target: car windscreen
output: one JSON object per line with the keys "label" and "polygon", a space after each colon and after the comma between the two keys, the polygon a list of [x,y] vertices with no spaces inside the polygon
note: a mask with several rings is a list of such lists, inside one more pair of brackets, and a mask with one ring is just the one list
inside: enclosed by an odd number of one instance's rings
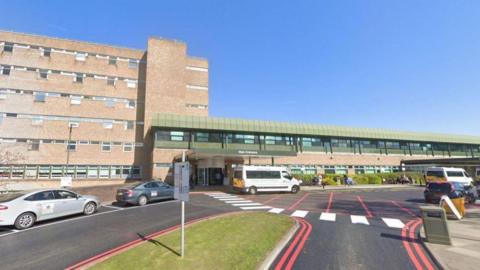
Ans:
{"label": "car windscreen", "polygon": [[242,171],[238,170],[234,172],[234,178],[238,179],[242,179]]}
{"label": "car windscreen", "polygon": [[451,187],[449,183],[431,183],[428,185],[428,189],[433,192],[437,192],[448,193],[451,191]]}
{"label": "car windscreen", "polygon": [[10,193],[0,194],[0,203],[8,202],[20,197],[24,195],[25,195],[25,193],[17,192],[14,192]]}
{"label": "car windscreen", "polygon": [[461,171],[446,171],[448,177],[464,177],[463,172]]}

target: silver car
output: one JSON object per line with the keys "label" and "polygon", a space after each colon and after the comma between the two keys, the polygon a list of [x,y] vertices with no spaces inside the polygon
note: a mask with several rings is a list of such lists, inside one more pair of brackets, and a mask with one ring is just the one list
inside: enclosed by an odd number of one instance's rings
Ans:
{"label": "silver car", "polygon": [[100,205],[100,201],[95,196],[83,196],[68,190],[62,189],[40,189],[42,190],[15,192],[0,194],[0,226],[8,226],[13,225],[18,229],[25,229],[31,227],[36,221],[40,221],[81,213],[88,215],[95,213]]}

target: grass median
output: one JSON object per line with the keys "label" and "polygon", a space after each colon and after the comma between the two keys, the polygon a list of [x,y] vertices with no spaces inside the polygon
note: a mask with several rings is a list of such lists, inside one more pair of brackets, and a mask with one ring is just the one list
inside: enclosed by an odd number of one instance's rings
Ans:
{"label": "grass median", "polygon": [[92,267],[91,269],[188,269],[202,270],[207,269],[256,269],[266,256],[292,227],[295,222],[287,216],[262,212],[245,212],[237,214],[220,217],[200,222],[187,227],[185,231],[185,257],[181,259],[179,255],[180,247],[180,234],[179,230],[148,241],[142,244],[110,258]]}

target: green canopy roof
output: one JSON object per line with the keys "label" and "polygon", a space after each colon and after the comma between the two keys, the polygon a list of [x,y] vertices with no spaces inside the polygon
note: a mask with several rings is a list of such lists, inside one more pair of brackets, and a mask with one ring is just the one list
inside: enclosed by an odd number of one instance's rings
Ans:
{"label": "green canopy roof", "polygon": [[480,144],[480,137],[476,136],[458,135],[429,133],[411,132],[369,128],[356,128],[339,126],[308,124],[268,121],[235,119],[227,118],[180,115],[156,113],[152,118],[152,126],[162,128],[194,129],[199,130],[209,130],[258,133],[313,136],[325,136],[357,138],[394,140],[453,143],[472,144]]}

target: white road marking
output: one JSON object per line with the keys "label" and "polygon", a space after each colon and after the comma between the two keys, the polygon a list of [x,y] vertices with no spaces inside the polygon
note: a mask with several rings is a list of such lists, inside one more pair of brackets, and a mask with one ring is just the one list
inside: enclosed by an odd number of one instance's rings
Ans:
{"label": "white road marking", "polygon": [[229,198],[222,198],[217,200],[224,201],[239,200],[243,200],[240,198],[236,197],[233,197]]}
{"label": "white road marking", "polygon": [[222,199],[235,198],[239,198],[236,196],[220,196],[218,197],[212,197],[215,199],[220,199],[218,200]]}
{"label": "white road marking", "polygon": [[361,224],[370,225],[366,217],[364,216],[354,215],[350,215],[352,224]]}
{"label": "white road marking", "polygon": [[234,206],[238,206],[236,207],[241,206],[260,206],[263,204],[257,203],[238,203],[236,204],[231,204]]}
{"label": "white road marking", "polygon": [[205,193],[206,195],[211,196],[225,195],[227,193]]}
{"label": "white road marking", "polygon": [[243,210],[249,210],[264,209],[270,209],[273,207],[267,206],[253,206],[249,207],[239,207]]}
{"label": "white road marking", "polygon": [[272,209],[267,212],[269,212],[278,214],[282,212],[283,211],[285,210],[281,208],[272,208]]}
{"label": "white road marking", "polygon": [[120,207],[111,205],[100,205],[103,207],[116,209],[120,210],[124,210],[125,208]]}
{"label": "white road marking", "polygon": [[335,222],[336,220],[336,214],[334,213],[330,213],[322,212],[319,218],[320,220],[329,221]]}
{"label": "white road marking", "polygon": [[235,203],[243,203],[241,202],[245,203],[252,202],[251,200],[234,200],[230,201],[226,201],[224,202],[230,204]]}
{"label": "white road marking", "polygon": [[398,219],[386,218],[382,218],[383,222],[389,227],[392,228],[396,228],[403,229],[405,225],[402,221]]}
{"label": "white road marking", "polygon": [[293,217],[299,217],[303,218],[307,215],[309,211],[297,210],[292,214],[290,215]]}

